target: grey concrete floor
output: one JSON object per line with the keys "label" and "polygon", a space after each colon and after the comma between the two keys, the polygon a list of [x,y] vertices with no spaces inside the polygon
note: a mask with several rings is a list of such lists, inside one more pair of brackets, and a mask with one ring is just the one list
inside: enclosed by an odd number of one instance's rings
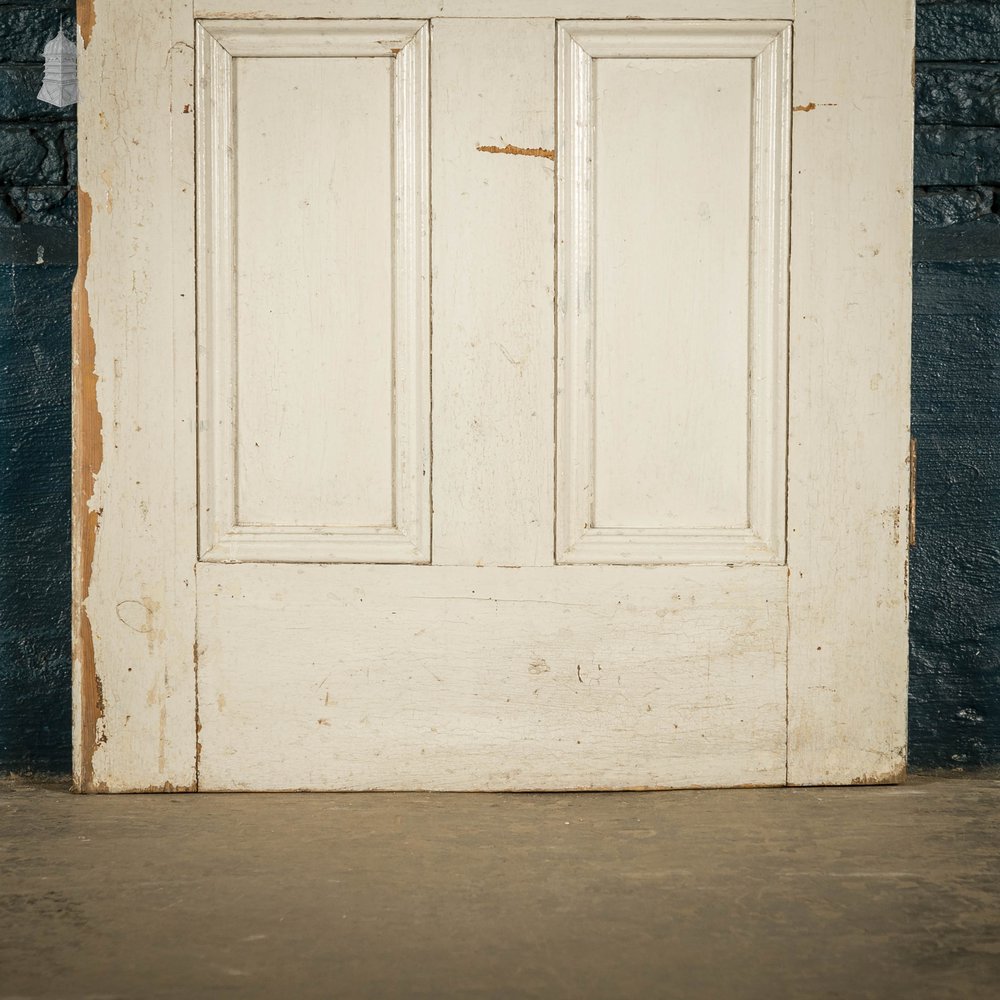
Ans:
{"label": "grey concrete floor", "polygon": [[915,779],[901,787],[558,795],[201,795],[79,797],[60,784],[0,782],[0,997],[120,998],[199,997],[668,998],[997,998],[1000,985],[1000,775]]}

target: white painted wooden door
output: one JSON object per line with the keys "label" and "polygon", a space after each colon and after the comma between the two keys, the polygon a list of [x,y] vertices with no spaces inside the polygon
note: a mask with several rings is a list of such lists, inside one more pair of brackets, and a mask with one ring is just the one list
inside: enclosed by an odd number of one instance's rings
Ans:
{"label": "white painted wooden door", "polygon": [[[83,72],[98,94],[83,106],[83,182],[108,188],[84,194],[89,249],[77,317],[78,355],[97,343],[95,400],[78,380],[78,488],[96,464],[95,496],[78,496],[78,776],[84,788],[530,789],[671,787],[896,780],[904,762],[907,325],[911,8],[905,0],[666,0],[624,7],[617,0],[503,4],[285,0],[243,12],[229,0],[159,3],[166,20],[97,0],[116,24],[93,23]],[[167,46],[170,86],[143,83],[150,124],[115,106],[119,140],[104,136],[107,63],[126,76],[118,51],[128,30],[151,60]],[[173,373],[153,400],[142,391],[159,363]],[[119,358],[123,324],[146,337]],[[156,493],[139,524],[127,504]],[[154,310],[140,290],[170,286]],[[129,238],[131,266],[109,258]],[[134,301],[119,286],[133,266]],[[118,219],[120,187],[134,214]]]}

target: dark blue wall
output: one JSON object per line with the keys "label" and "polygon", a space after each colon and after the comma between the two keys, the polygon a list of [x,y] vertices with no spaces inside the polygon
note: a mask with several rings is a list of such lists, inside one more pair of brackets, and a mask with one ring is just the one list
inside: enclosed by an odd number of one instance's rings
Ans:
{"label": "dark blue wall", "polygon": [[1000,2],[993,0],[936,1],[918,5],[914,256],[913,429],[918,439],[917,542],[911,562],[910,763],[944,767],[1000,763]]}
{"label": "dark blue wall", "polygon": [[[1000,0],[919,0],[918,33],[913,372],[913,426],[918,439],[918,540],[911,567],[911,762],[916,765],[955,766],[1000,762]],[[37,102],[42,46],[73,7],[67,0],[0,1],[0,770],[66,770],[70,761],[69,550],[69,409],[70,375],[69,292],[75,266],[74,115]]]}
{"label": "dark blue wall", "polygon": [[70,762],[70,503],[70,293],[76,259],[75,108],[57,109],[38,101],[43,44],[55,34],[62,14],[71,38],[75,30],[71,2],[0,3],[0,770],[67,770]]}

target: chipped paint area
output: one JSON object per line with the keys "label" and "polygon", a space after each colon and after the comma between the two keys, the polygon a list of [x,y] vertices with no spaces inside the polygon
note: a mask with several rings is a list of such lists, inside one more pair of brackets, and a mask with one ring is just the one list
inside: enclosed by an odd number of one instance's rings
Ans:
{"label": "chipped paint area", "polygon": [[477,150],[483,152],[498,154],[513,155],[545,158],[551,160],[555,160],[555,150],[538,147],[522,147],[508,144],[502,147],[495,145],[477,145]]}
{"label": "chipped paint area", "polygon": [[96,13],[94,0],[77,0],[77,22],[81,37],[84,49],[88,47],[90,43],[96,21]]}
{"label": "chipped paint area", "polygon": [[97,748],[107,739],[102,729],[105,709],[101,685],[96,669],[92,629],[86,605],[89,594],[96,541],[102,510],[93,505],[94,485],[103,461],[102,419],[97,401],[96,344],[91,320],[87,282],[92,216],[92,201],[87,191],[79,189],[79,267],[73,293],[73,493],[72,497],[74,598],[73,603],[73,652],[74,668],[78,675],[80,760],[76,783],[81,790],[95,790],[93,776],[93,758]]}
{"label": "chipped paint area", "polygon": [[865,773],[854,778],[850,783],[854,786],[865,785],[895,785],[905,783],[907,775],[907,765],[905,757],[905,751],[900,751],[904,758],[894,765],[887,771],[883,773]]}
{"label": "chipped paint area", "polygon": [[[74,778],[80,792],[179,791],[195,787],[196,705],[190,657],[194,639],[193,539],[177,544],[169,526],[171,489],[194,495],[193,462],[176,463],[172,446],[183,436],[165,431],[176,412],[193,413],[193,380],[174,379],[175,368],[194,370],[194,348],[181,359],[170,335],[174,322],[193,322],[193,273],[185,266],[174,267],[173,250],[193,244],[193,192],[188,174],[177,165],[193,156],[193,25],[172,21],[164,4],[109,5],[93,0],[102,28],[80,52],[80,247],[73,320],[73,592]],[[93,11],[81,14],[84,31],[93,31]],[[142,68],[159,65],[163,71],[150,75]],[[156,238],[144,240],[140,234],[156,229]]]}

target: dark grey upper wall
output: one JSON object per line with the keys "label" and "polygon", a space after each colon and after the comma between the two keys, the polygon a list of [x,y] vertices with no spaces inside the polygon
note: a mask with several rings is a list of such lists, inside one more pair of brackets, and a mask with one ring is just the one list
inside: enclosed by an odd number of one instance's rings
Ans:
{"label": "dark grey upper wall", "polygon": [[[918,438],[918,540],[911,566],[911,761],[917,765],[951,766],[1000,761],[1000,237],[1000,0],[920,0],[918,34],[913,372],[913,426]],[[56,110],[38,102],[42,46],[73,7],[68,0],[0,1],[0,769],[67,770],[70,758],[69,551],[70,334],[69,295],[75,260],[75,130],[73,109]]]}
{"label": "dark grey upper wall", "polygon": [[0,0],[0,262],[26,262],[75,263],[77,210],[76,191],[76,138],[75,107],[55,108],[36,99],[42,71],[42,48],[58,29],[62,18],[68,37],[76,36],[73,0],[40,0],[14,3]]}
{"label": "dark grey upper wall", "polygon": [[952,766],[1000,762],[1000,2],[994,0],[920,1],[917,12],[913,372],[913,429],[918,441],[917,488],[917,544],[911,561],[910,758],[913,765]]}

